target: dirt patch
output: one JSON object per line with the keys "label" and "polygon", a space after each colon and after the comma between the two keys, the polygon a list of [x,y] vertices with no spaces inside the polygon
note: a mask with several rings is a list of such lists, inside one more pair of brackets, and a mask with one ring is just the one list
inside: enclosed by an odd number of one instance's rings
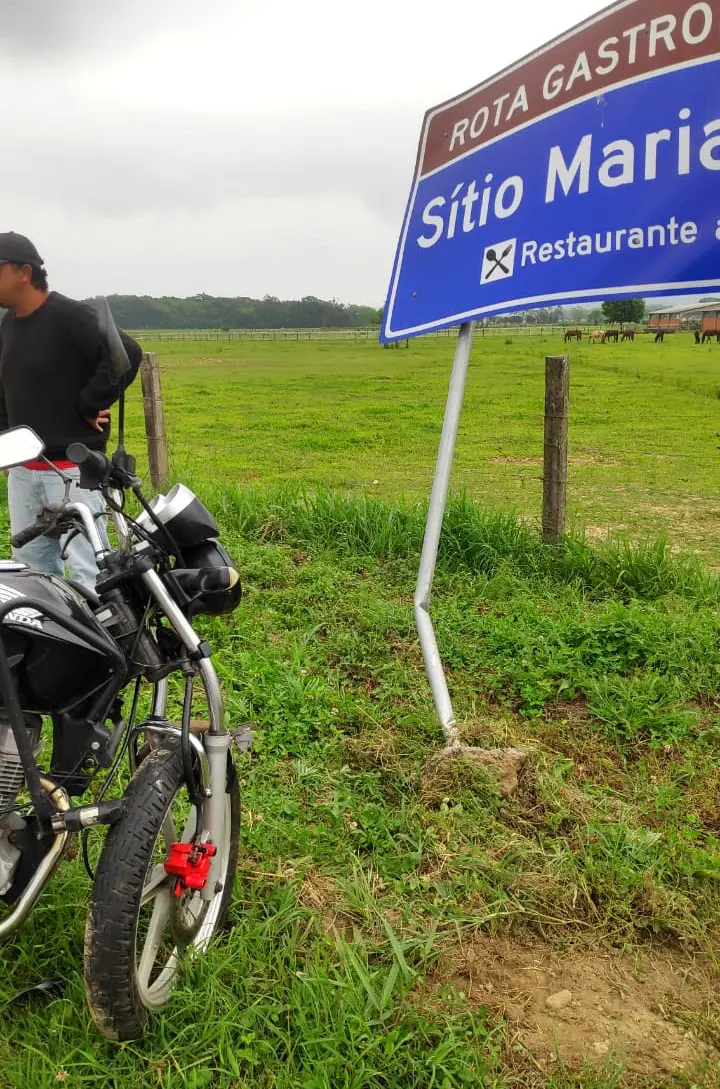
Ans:
{"label": "dirt patch", "polygon": [[684,516],[692,511],[687,496],[684,501],[675,505],[651,504],[644,503],[638,505],[643,512],[653,515],[671,519]]}
{"label": "dirt patch", "polygon": [[[582,455],[568,455],[568,465],[579,467],[602,465],[613,467],[621,464],[616,458],[596,452],[589,452]],[[490,463],[495,464],[516,465],[541,469],[543,465],[543,457],[528,457],[496,456],[488,459]]]}
{"label": "dirt patch", "polygon": [[720,517],[720,509],[715,500],[708,497],[685,495],[673,505],[650,503],[636,503],[637,510],[641,513],[670,520],[678,519],[683,520],[689,518],[712,521]]}
{"label": "dirt patch", "polygon": [[720,768],[714,767],[704,772],[699,782],[693,784],[687,789],[686,803],[690,812],[694,812],[704,827],[720,836]]}
{"label": "dirt patch", "polygon": [[485,749],[474,746],[464,746],[458,750],[444,751],[434,756],[427,761],[422,771],[420,795],[425,805],[432,804],[449,792],[463,777],[457,774],[459,764],[471,765],[480,765],[489,771],[491,781],[495,781],[500,795],[506,799],[514,797],[518,790],[520,775],[528,757],[528,752],[515,748],[505,748]]}
{"label": "dirt patch", "polygon": [[608,527],[604,527],[592,525],[587,525],[585,528],[585,534],[586,540],[593,544],[600,540],[604,539],[608,534]]}
{"label": "dirt patch", "polygon": [[353,936],[353,919],[347,905],[339,891],[333,878],[318,871],[315,867],[311,867],[304,876],[298,901],[305,907],[309,908],[317,914],[323,931],[327,934],[339,933],[349,938]]}
{"label": "dirt patch", "polygon": [[351,736],[346,738],[344,747],[352,767],[362,771],[387,770],[399,774],[403,761],[413,759],[413,748],[394,729],[384,726],[377,726],[369,730],[364,731],[357,736]]}
{"label": "dirt patch", "polygon": [[521,749],[534,755],[533,763],[536,767],[520,779],[520,795],[522,800],[524,787],[531,787],[537,773],[537,765],[559,756],[571,759],[574,763],[574,778],[580,782],[595,780],[621,790],[626,788],[626,772],[619,761],[616,748],[589,728],[590,717],[585,697],[580,696],[573,701],[555,700],[548,704],[545,717],[534,722],[530,731],[527,723],[514,717],[486,715],[463,720],[459,726],[461,740],[470,745],[478,744],[484,747],[490,745]]}
{"label": "dirt patch", "polygon": [[517,465],[519,466],[534,467],[541,470],[543,462],[542,458],[534,457],[523,457],[499,456],[489,458],[490,463],[494,464]]}
{"label": "dirt patch", "polygon": [[485,1006],[503,1017],[510,1031],[512,1047],[525,1050],[542,1069],[549,1069],[561,1062],[573,1070],[587,1063],[596,1068],[621,1064],[629,1073],[648,1076],[694,1073],[703,1063],[720,1061],[720,1055],[709,1038],[708,1021],[720,978],[705,964],[666,950],[632,956],[576,949],[565,954],[542,943],[481,937],[453,953],[445,967],[445,982],[464,994],[472,1007]]}
{"label": "dirt patch", "polygon": [[583,694],[571,701],[558,698],[549,701],[546,710],[546,716],[547,720],[564,721],[571,725],[587,722],[589,715],[587,708],[587,699]]}
{"label": "dirt patch", "polygon": [[630,528],[627,523],[613,523],[613,525],[600,526],[588,525],[584,528],[585,539],[592,545],[596,544],[601,541],[625,532]]}
{"label": "dirt patch", "polygon": [[590,451],[581,455],[568,455],[568,464],[571,466],[581,467],[596,466],[619,467],[622,463],[618,458],[598,452]]}

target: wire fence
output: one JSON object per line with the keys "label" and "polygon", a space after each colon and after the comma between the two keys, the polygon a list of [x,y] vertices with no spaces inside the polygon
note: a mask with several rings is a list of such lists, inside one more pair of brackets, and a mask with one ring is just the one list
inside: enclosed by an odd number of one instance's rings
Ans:
{"label": "wire fence", "polygon": [[[132,333],[138,341],[168,342],[189,341],[201,342],[262,341],[287,342],[328,341],[379,342],[379,331],[376,327],[352,329],[280,329],[262,330],[250,329],[228,330],[180,330],[166,331],[142,330]],[[586,334],[598,328],[607,328],[593,324],[566,323],[562,324],[508,324],[476,325],[475,337],[511,337],[563,336],[568,328],[578,329]],[[458,330],[453,327],[424,334],[420,339],[439,339],[456,338]],[[634,326],[638,332],[650,332],[645,322]]]}

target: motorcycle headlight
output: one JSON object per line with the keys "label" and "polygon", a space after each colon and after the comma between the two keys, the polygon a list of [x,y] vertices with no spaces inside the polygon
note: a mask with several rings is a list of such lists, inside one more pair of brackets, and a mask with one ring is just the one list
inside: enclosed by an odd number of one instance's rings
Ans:
{"label": "motorcycle headlight", "polygon": [[217,540],[211,540],[183,551],[183,557],[187,566],[181,569],[174,569],[172,576],[190,602],[188,609],[189,615],[221,615],[230,613],[239,605],[242,597],[242,589],[238,573],[231,557]]}
{"label": "motorcycle headlight", "polygon": [[[218,527],[212,515],[192,491],[183,484],[176,484],[167,494],[154,497],[149,504],[156,518],[171,536],[176,545],[183,553],[184,559],[186,550],[217,537],[219,532]],[[138,517],[136,521],[155,543],[166,550],[170,549],[170,541],[147,512],[143,511]]]}

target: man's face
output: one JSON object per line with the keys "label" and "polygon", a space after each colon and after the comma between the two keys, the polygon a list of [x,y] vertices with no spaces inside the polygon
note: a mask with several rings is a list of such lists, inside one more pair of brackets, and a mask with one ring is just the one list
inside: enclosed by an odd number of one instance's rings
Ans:
{"label": "man's face", "polygon": [[12,309],[31,280],[32,271],[29,265],[18,268],[9,263],[2,262],[0,266],[0,306]]}

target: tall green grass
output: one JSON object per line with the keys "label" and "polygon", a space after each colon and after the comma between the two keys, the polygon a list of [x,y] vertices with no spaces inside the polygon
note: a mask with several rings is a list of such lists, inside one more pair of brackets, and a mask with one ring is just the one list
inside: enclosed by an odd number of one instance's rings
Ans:
{"label": "tall green grass", "polygon": [[[438,567],[446,572],[470,571],[492,577],[505,567],[530,578],[550,579],[575,584],[592,593],[654,600],[671,593],[702,603],[720,601],[720,578],[708,573],[695,556],[675,554],[665,538],[641,541],[607,539],[592,545],[579,534],[567,534],[558,547],[543,544],[537,524],[510,511],[485,509],[465,494],[449,498],[438,555]],[[420,558],[428,506],[420,501],[393,502],[370,496],[350,496],[327,490],[307,491],[291,484],[273,490],[259,487],[237,488],[197,480],[194,485],[231,532],[251,540],[327,550],[344,556],[371,557],[384,561]]]}

